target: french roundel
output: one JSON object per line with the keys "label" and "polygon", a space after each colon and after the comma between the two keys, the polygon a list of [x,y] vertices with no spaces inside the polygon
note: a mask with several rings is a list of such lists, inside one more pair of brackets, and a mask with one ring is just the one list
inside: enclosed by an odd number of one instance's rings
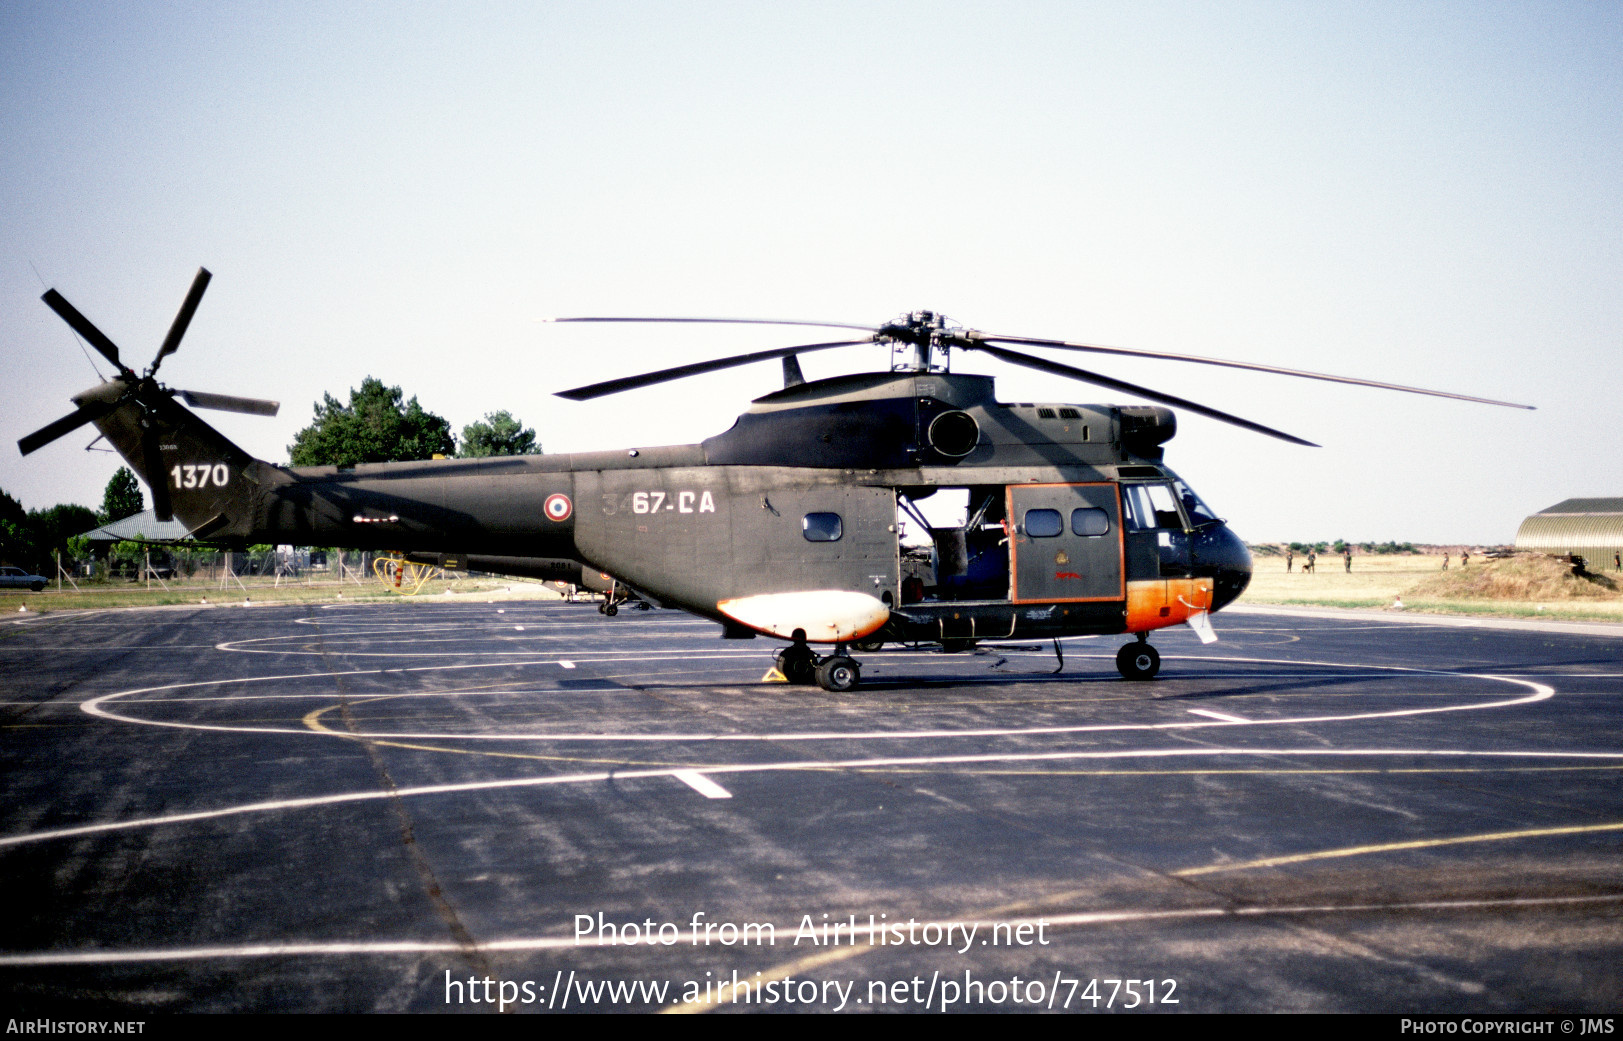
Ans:
{"label": "french roundel", "polygon": [[556,522],[566,521],[572,515],[572,503],[567,495],[559,493],[548,496],[544,503],[544,511],[547,517]]}

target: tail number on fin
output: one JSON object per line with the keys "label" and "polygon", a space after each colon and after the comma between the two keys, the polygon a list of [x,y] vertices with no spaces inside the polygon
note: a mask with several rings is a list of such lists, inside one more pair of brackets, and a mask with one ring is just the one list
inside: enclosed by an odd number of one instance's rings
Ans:
{"label": "tail number on fin", "polygon": [[229,469],[225,464],[177,465],[170,470],[173,488],[204,488],[211,485],[223,487],[228,483],[230,475]]}

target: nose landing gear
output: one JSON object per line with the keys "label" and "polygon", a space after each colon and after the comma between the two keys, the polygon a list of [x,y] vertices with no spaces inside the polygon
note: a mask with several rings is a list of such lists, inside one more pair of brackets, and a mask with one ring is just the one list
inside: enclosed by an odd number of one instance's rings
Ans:
{"label": "nose landing gear", "polygon": [[1160,657],[1156,649],[1147,642],[1147,635],[1140,633],[1136,642],[1124,645],[1117,653],[1116,664],[1119,672],[1125,679],[1143,681],[1152,680],[1160,668]]}

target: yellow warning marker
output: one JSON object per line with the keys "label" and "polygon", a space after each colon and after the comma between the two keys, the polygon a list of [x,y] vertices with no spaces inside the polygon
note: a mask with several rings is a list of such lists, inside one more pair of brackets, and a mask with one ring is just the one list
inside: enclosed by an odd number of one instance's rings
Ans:
{"label": "yellow warning marker", "polygon": [[775,666],[768,670],[762,678],[760,682],[785,683],[789,682],[786,676]]}

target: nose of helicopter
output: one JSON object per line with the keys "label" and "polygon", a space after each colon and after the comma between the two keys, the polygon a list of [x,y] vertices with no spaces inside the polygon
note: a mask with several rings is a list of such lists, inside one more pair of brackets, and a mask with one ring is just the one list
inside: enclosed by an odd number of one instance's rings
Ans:
{"label": "nose of helicopter", "polygon": [[1238,598],[1248,586],[1252,571],[1251,555],[1242,540],[1221,522],[1198,528],[1191,543],[1193,571],[1197,576],[1213,578],[1213,611],[1220,610]]}

